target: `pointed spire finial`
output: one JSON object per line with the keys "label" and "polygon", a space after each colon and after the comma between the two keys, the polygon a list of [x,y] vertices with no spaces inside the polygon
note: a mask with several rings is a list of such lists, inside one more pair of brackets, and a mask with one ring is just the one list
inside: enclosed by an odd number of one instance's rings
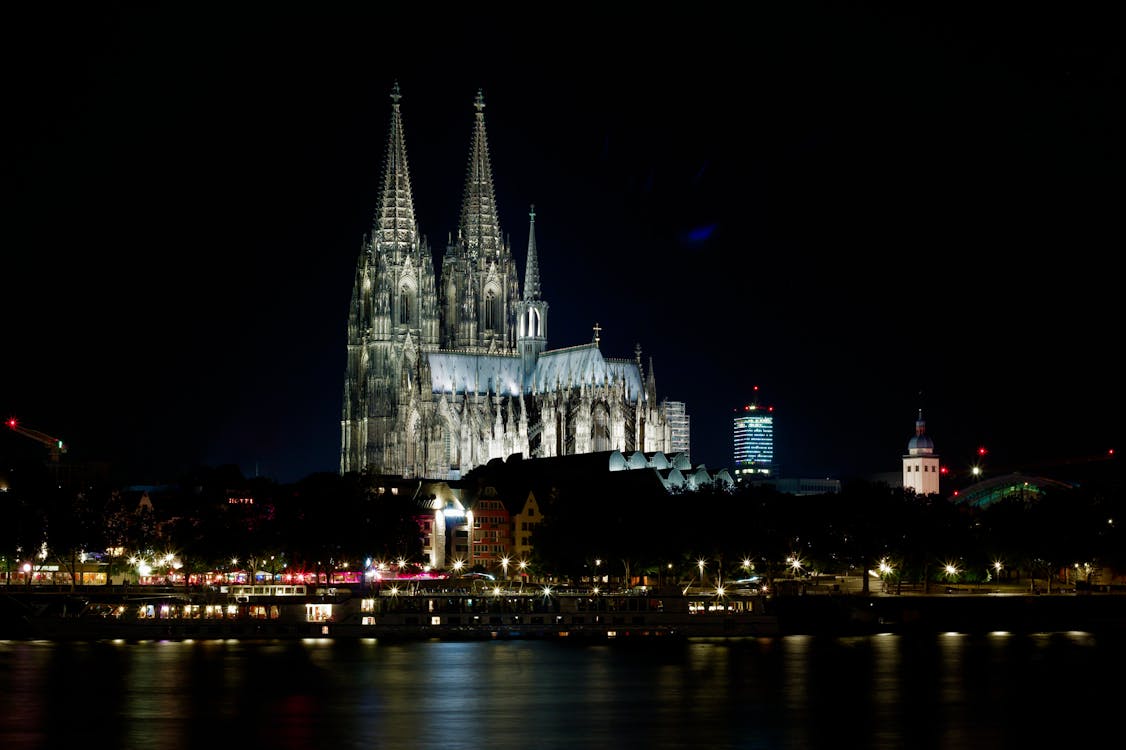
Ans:
{"label": "pointed spire finial", "polygon": [[600,341],[600,333],[602,329],[600,325],[596,322],[593,327],[594,335],[594,342],[597,347]]}
{"label": "pointed spire finial", "polygon": [[475,122],[470,146],[469,163],[460,221],[461,239],[466,243],[465,248],[470,258],[480,257],[495,260],[502,257],[507,258],[510,254],[504,243],[504,236],[500,226],[494,192],[483,111],[484,105],[483,91],[478,91],[475,103]]}
{"label": "pointed spire finial", "polygon": [[397,106],[401,98],[400,88],[397,79],[394,83],[392,88],[391,99],[394,105]]}
{"label": "pointed spire finial", "polygon": [[530,211],[529,236],[524,287],[524,300],[538,300],[540,296],[540,284],[535,237],[535,215],[534,204],[531,204]]}

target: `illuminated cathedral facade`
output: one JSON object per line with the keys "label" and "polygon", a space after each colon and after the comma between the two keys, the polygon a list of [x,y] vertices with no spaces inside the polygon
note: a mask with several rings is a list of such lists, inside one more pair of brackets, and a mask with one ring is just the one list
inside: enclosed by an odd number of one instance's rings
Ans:
{"label": "illuminated cathedral facade", "polygon": [[669,452],[673,440],[664,404],[658,403],[652,364],[643,369],[640,346],[627,359],[603,356],[596,325],[592,342],[560,349],[548,349],[548,302],[541,297],[533,208],[529,215],[529,233],[522,289],[515,259],[501,229],[494,193],[481,92],[476,98],[468,168],[458,228],[436,269],[431,249],[416,224],[397,84],[391,96],[391,119],[382,187],[372,229],[362,242],[348,317],[347,358],[341,427],[341,471],[439,479],[456,478],[488,461],[518,453],[528,457],[549,457],[605,451]]}

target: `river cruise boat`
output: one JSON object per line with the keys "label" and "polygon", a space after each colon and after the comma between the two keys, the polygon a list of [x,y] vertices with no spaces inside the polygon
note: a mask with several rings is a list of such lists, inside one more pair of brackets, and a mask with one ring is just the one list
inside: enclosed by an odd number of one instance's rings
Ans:
{"label": "river cruise boat", "polygon": [[18,620],[29,637],[99,639],[270,638],[305,637],[407,639],[491,639],[538,638],[615,640],[640,638],[721,637],[777,635],[778,619],[766,611],[767,598],[639,589],[620,592],[576,591],[527,586],[511,589],[499,585],[465,589],[384,586],[374,590],[305,585],[248,584],[203,591],[73,594],[36,600]]}

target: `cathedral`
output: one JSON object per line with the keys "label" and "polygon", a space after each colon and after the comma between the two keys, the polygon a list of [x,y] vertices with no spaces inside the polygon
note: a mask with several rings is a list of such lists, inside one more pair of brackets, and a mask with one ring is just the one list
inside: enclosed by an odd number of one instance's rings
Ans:
{"label": "cathedral", "polygon": [[664,404],[658,403],[652,364],[643,369],[640,346],[629,358],[609,358],[600,351],[597,324],[592,342],[559,349],[548,349],[548,303],[541,296],[533,207],[529,214],[529,233],[522,289],[514,256],[501,229],[495,197],[481,92],[475,99],[469,160],[459,222],[436,271],[430,247],[416,223],[397,83],[391,96],[391,119],[381,192],[371,232],[362,241],[348,317],[347,360],[343,399],[340,471],[454,480],[495,458],[560,456],[605,451],[669,452],[672,435]]}

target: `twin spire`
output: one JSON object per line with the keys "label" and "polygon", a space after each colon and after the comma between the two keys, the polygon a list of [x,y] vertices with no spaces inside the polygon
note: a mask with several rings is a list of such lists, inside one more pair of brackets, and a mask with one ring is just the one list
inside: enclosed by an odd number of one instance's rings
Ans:
{"label": "twin spire", "polygon": [[[471,257],[484,255],[486,259],[499,259],[505,250],[501,232],[495,196],[484,116],[485,100],[479,89],[474,102],[475,120],[459,226],[459,238]],[[390,131],[385,158],[384,184],[375,221],[375,242],[384,247],[402,253],[418,247],[418,231],[413,203],[400,106],[401,93],[397,80],[391,91],[392,113]],[[534,233],[535,211],[533,205],[530,212],[530,227],[525,289],[525,299],[539,300],[540,285]]]}
{"label": "twin spire", "polygon": [[475,102],[475,122],[469,158],[468,171],[460,221],[460,236],[472,258],[481,254],[490,259],[499,257],[502,247],[502,239],[495,199],[483,111],[485,106],[483,92],[479,89]]}
{"label": "twin spire", "polygon": [[397,81],[391,91],[392,111],[390,132],[385,157],[384,183],[379,207],[375,220],[375,242],[397,253],[409,252],[416,244],[418,235],[413,203],[399,101],[401,96]]}

